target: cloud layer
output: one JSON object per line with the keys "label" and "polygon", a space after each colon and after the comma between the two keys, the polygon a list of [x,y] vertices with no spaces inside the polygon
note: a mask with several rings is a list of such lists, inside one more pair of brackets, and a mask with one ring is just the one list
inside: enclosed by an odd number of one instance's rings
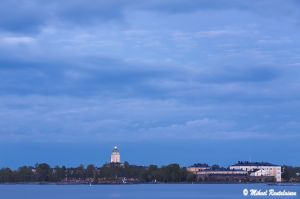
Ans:
{"label": "cloud layer", "polygon": [[1,2],[0,36],[0,142],[19,141],[48,141],[71,142],[111,140],[200,139],[299,139],[299,97],[300,54],[299,17],[299,3],[293,0],[259,1],[188,1],[125,1],[95,1],[91,0],[57,1],[14,0]]}

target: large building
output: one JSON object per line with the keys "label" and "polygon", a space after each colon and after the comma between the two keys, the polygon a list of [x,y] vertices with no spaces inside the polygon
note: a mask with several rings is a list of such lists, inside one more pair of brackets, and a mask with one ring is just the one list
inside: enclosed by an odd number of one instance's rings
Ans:
{"label": "large building", "polygon": [[120,153],[117,147],[118,146],[115,146],[112,152],[111,157],[111,163],[120,163],[121,162],[120,157]]}
{"label": "large building", "polygon": [[230,169],[233,170],[240,170],[247,171],[250,175],[251,176],[267,176],[274,177],[276,181],[277,182],[281,182],[281,174],[282,174],[281,170],[281,166],[275,165],[270,163],[260,162],[238,162],[237,164],[230,166]]}

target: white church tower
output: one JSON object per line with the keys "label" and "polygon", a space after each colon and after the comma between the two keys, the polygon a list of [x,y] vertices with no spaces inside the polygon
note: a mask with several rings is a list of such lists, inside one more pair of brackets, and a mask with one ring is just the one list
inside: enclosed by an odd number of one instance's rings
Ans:
{"label": "white church tower", "polygon": [[118,146],[115,146],[112,152],[111,157],[111,163],[120,163],[120,153],[117,147]]}

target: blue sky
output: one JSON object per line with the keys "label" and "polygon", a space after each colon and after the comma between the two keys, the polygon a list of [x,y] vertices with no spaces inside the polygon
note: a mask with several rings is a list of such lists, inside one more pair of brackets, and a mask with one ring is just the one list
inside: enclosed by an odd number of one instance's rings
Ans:
{"label": "blue sky", "polygon": [[107,1],[97,0],[54,1],[38,0],[3,0],[0,7],[0,167],[9,166],[15,167],[44,161],[56,164],[74,165],[92,163],[100,165],[108,161],[110,151],[115,144],[121,147],[123,160],[138,164],[165,164],[176,162],[187,165],[197,162],[217,163],[227,165],[240,160],[269,161],[278,164],[299,165],[300,117],[300,3],[296,0],[199,0],[129,1],[113,0]]}

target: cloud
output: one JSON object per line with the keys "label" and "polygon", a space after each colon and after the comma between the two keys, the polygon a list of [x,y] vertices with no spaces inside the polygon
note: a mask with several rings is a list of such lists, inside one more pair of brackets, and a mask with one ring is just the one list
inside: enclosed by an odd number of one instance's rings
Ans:
{"label": "cloud", "polygon": [[[86,25],[103,21],[118,20],[122,19],[123,8],[126,4],[122,1],[117,0],[109,1],[99,1],[91,0],[85,1],[81,0],[71,1],[47,1],[43,0],[41,1],[33,0],[29,1],[21,0],[14,0],[10,1],[6,0],[1,3],[0,11],[1,9],[2,16],[0,20],[1,29],[4,31],[21,32],[29,33],[38,31],[45,26],[50,24],[65,25],[69,23],[75,25]],[[15,10],[12,14],[11,10]]]}
{"label": "cloud", "polygon": [[[194,0],[186,2],[182,0],[162,1],[142,1],[130,0],[125,2],[118,0],[105,1],[89,0],[59,1],[60,0],[48,1],[44,0],[40,1],[36,0],[4,0],[1,4],[0,9],[2,16],[0,20],[0,26],[2,31],[21,33],[37,33],[47,26],[72,27],[77,27],[98,26],[104,23],[118,23],[127,24],[127,14],[133,12],[152,12],[162,14],[192,13],[198,11],[240,10],[243,11],[257,12],[261,14],[267,13],[268,14],[278,15],[278,13],[285,13],[288,11],[292,17],[300,13],[297,10],[298,5],[297,1],[289,0],[275,0],[271,2],[266,0],[245,1],[231,0],[230,1],[222,0],[215,1],[203,0],[198,1]],[[279,16],[287,16],[281,14]]]}
{"label": "cloud", "polygon": [[178,0],[169,0],[163,1],[156,0],[142,4],[146,8],[151,10],[155,12],[159,12],[167,14],[183,14],[195,12],[200,11],[218,11],[216,12],[227,10],[239,10],[244,12],[248,12],[257,13],[263,15],[270,14],[274,16],[280,14],[280,16],[288,11],[290,15],[296,15],[300,13],[297,10],[298,6],[298,2],[294,0],[286,0],[288,1],[280,0],[275,0],[271,2],[267,0],[254,0],[250,1],[228,0],[220,0],[216,1],[204,0],[194,0],[190,1]]}
{"label": "cloud", "polygon": [[242,96],[254,88],[255,90],[257,83],[262,85],[280,78],[282,73],[280,69],[275,67],[253,66],[244,65],[242,66],[228,66],[224,65],[215,67],[204,67],[200,66],[184,67],[180,65],[157,63],[147,63],[102,57],[84,56],[68,60],[69,55],[66,57],[60,57],[55,60],[35,60],[35,56],[31,58],[28,56],[14,60],[8,58],[0,60],[0,66],[2,69],[0,73],[1,81],[1,94],[38,95],[59,95],[82,96],[112,95],[115,96],[128,96],[140,97],[144,96],[152,98],[161,97],[171,98],[176,96],[185,99],[192,97],[198,98],[204,94],[213,98],[227,97],[227,92],[232,92]]}
{"label": "cloud", "polygon": [[280,75],[279,69],[275,67],[255,66],[243,66],[237,67],[227,66],[223,66],[227,69],[225,71],[224,68],[219,68],[211,74],[207,74],[201,78],[205,79],[204,80],[204,81],[216,83],[218,82],[229,83],[240,82],[240,83],[244,82],[253,83],[266,82],[276,80]]}
{"label": "cloud", "polygon": [[[44,25],[44,20],[48,13],[49,12],[45,12],[44,7],[40,5],[37,1],[30,1],[16,0],[8,1],[6,0],[1,3],[0,10],[2,14],[1,16],[0,23],[1,29],[2,31],[23,32],[32,32],[32,31],[37,29]],[[14,12],[11,11],[14,10]]]}
{"label": "cloud", "polygon": [[5,44],[14,45],[25,44],[29,44],[35,41],[34,40],[32,37],[24,36],[0,36],[0,42],[4,43]]}
{"label": "cloud", "polygon": [[196,33],[197,36],[202,37],[212,38],[220,36],[235,36],[239,35],[243,33],[243,31],[226,30],[212,30],[208,31],[204,31]]}
{"label": "cloud", "polygon": [[[11,95],[12,96],[2,96],[0,100],[1,104],[0,123],[3,128],[0,130],[0,142],[59,142],[122,141],[161,140],[219,140],[226,139],[230,140],[243,139],[286,139],[299,137],[297,130],[299,120],[289,121],[294,117],[279,116],[276,120],[271,116],[279,110],[273,110],[267,105],[256,104],[251,103],[249,107],[242,105],[231,104],[227,102],[223,103],[211,103],[189,104],[175,100],[156,100],[133,98],[120,98],[97,96],[87,98],[83,98],[67,96],[47,96],[35,95],[19,97]],[[287,114],[295,107],[299,107],[299,102],[290,106],[285,106]]]}
{"label": "cloud", "polygon": [[[5,13],[0,20],[0,114],[2,141],[25,140],[43,141],[48,140],[73,141],[90,140],[134,139],[215,139],[226,136],[231,139],[254,139],[274,135],[282,139],[285,131],[291,137],[296,137],[299,112],[295,112],[298,106],[299,92],[299,38],[297,34],[299,28],[295,23],[294,7],[285,18],[281,12],[294,6],[293,1],[285,1],[284,5],[279,6],[280,1],[207,1],[120,1],[28,1],[4,1],[0,8]],[[280,20],[275,20],[269,13],[275,14]],[[263,14],[264,8],[271,8]],[[13,6],[16,13],[10,12]]]}

